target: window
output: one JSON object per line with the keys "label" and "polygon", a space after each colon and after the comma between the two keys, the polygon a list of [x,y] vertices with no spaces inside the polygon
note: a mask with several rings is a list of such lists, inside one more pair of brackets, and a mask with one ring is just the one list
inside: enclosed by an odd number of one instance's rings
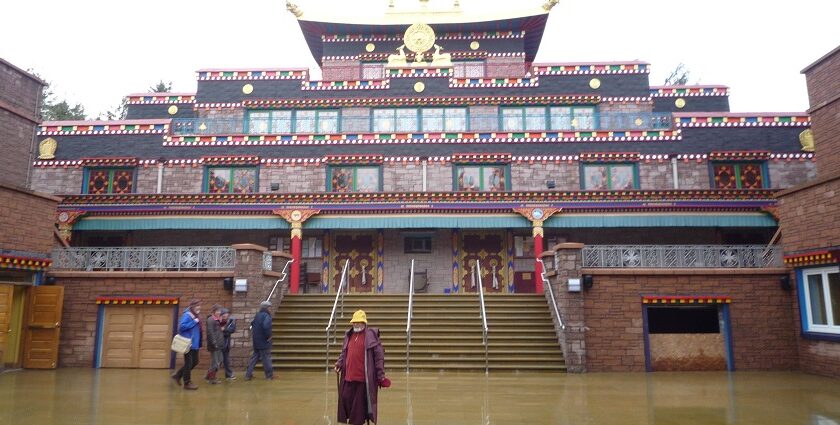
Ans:
{"label": "window", "polygon": [[514,236],[514,245],[515,257],[519,257],[534,258],[535,254],[534,247],[534,238],[527,236]]}
{"label": "window", "polygon": [[422,131],[430,132],[431,131],[446,131],[450,132],[463,131],[467,131],[467,112],[466,108],[424,108],[421,110],[422,116]]}
{"label": "window", "polygon": [[485,65],[483,61],[465,61],[461,62],[453,62],[453,77],[458,78],[483,78],[485,75]]}
{"label": "window", "polygon": [[373,116],[373,128],[375,132],[413,132],[418,131],[418,109],[414,108],[397,108],[395,109],[375,109]]}
{"label": "window", "polygon": [[460,191],[504,191],[508,190],[508,165],[463,165],[454,167],[455,177],[455,190]]}
{"label": "window", "polygon": [[248,122],[247,126],[249,134],[271,134],[292,133],[292,110],[277,110],[275,111],[250,111],[248,114]]}
{"label": "window", "polygon": [[628,190],[638,188],[638,183],[636,165],[627,163],[605,164],[601,163],[583,164],[581,174],[581,187],[585,190]]}
{"label": "window", "polygon": [[376,192],[381,191],[381,177],[380,179],[381,171],[379,166],[336,166],[328,168],[328,180],[327,185],[328,191],[337,192]]}
{"label": "window", "polygon": [[106,168],[93,168],[85,170],[86,176],[86,183],[83,189],[83,193],[90,194],[117,194],[134,193],[134,188],[133,184],[134,176],[134,169],[130,168],[116,168],[112,169]]}
{"label": "window", "polygon": [[339,114],[338,110],[295,110],[294,133],[306,133],[329,134],[339,133]]}
{"label": "window", "polygon": [[550,130],[592,130],[596,128],[596,119],[595,108],[591,107],[553,106],[549,108],[550,116]]}
{"label": "window", "polygon": [[407,236],[404,240],[404,253],[408,254],[421,253],[432,253],[432,238],[429,236]]}
{"label": "window", "polygon": [[207,167],[207,178],[205,182],[205,192],[212,193],[252,193],[257,192],[257,169],[253,167]]}
{"label": "window", "polygon": [[804,287],[800,291],[804,296],[803,310],[806,316],[803,320],[803,326],[805,331],[836,334],[840,334],[840,273],[837,267],[830,267],[803,270],[801,283]]}
{"label": "window", "polygon": [[749,163],[712,163],[713,183],[713,188],[720,189],[759,189],[767,187],[764,177],[764,167],[762,163],[758,162],[753,162]]}
{"label": "window", "polygon": [[[301,242],[301,258],[322,258],[322,241],[320,237],[306,237]],[[269,238],[269,242],[268,247],[269,251],[276,251],[291,252],[291,242],[290,237],[279,237],[275,236]]]}

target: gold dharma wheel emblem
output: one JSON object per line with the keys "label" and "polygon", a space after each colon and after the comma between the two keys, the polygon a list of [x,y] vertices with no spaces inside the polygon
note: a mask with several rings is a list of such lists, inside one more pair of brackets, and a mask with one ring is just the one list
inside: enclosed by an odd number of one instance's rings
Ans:
{"label": "gold dharma wheel emblem", "polygon": [[425,84],[421,81],[419,81],[415,83],[413,89],[414,87],[415,92],[420,93],[424,91],[425,89]]}
{"label": "gold dharma wheel emblem", "polygon": [[298,210],[294,210],[291,214],[291,217],[293,221],[299,221],[302,217],[302,212]]}
{"label": "gold dharma wheel emblem", "polygon": [[416,53],[422,53],[427,51],[434,46],[435,38],[435,34],[433,30],[429,25],[421,23],[414,23],[405,32],[403,41],[406,47],[410,50]]}

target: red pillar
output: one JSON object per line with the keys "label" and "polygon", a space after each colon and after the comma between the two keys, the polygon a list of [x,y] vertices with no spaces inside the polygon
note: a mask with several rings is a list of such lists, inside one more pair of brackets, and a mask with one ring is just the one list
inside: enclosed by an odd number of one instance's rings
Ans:
{"label": "red pillar", "polygon": [[543,239],[542,228],[534,228],[534,243],[535,265],[535,292],[541,294],[544,290],[543,286],[542,273],[543,272],[541,264],[539,260],[543,251]]}
{"label": "red pillar", "polygon": [[291,252],[293,261],[291,265],[290,288],[290,292],[293,294],[297,294],[299,290],[300,280],[301,256],[301,250],[302,252],[300,229],[293,229],[291,239]]}

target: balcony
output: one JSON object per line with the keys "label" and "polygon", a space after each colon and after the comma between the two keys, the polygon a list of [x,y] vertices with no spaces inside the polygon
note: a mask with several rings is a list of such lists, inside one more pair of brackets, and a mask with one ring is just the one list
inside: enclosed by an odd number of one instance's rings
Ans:
{"label": "balcony", "polygon": [[638,130],[666,130],[674,127],[671,113],[599,113],[585,116],[553,115],[549,118],[545,115],[525,115],[516,119],[504,118],[500,115],[472,115],[452,118],[423,116],[422,118],[401,116],[385,119],[366,117],[352,117],[308,119],[274,118],[267,119],[177,118],[172,120],[172,130],[174,135],[230,135],[247,134],[256,135],[279,134],[321,134],[325,135],[369,133],[464,133],[559,131],[615,131]]}
{"label": "balcony", "polygon": [[604,245],[583,247],[582,258],[584,268],[774,268],[784,267],[782,251],[781,247],[758,245]]}
{"label": "balcony", "polygon": [[55,249],[52,254],[53,262],[51,269],[61,271],[212,271],[233,270],[235,265],[235,251],[232,247],[220,246],[184,246],[182,247],[103,247]]}

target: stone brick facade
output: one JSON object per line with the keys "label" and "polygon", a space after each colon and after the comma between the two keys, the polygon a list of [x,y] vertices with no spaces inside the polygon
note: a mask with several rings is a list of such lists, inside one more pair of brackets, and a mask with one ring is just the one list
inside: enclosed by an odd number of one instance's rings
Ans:
{"label": "stone brick facade", "polygon": [[14,250],[35,253],[47,254],[52,250],[54,234],[55,212],[59,199],[35,193],[22,189],[0,185],[0,239],[0,250]]}
{"label": "stone brick facade", "polygon": [[667,160],[660,161],[640,162],[638,167],[639,171],[639,188],[643,190],[652,190],[673,189],[673,180],[672,163]]}
{"label": "stone brick facade", "polygon": [[33,167],[31,186],[32,190],[39,192],[59,195],[70,194],[78,194],[82,193],[83,177],[84,172],[82,167],[69,167],[65,168],[57,167]]}
{"label": "stone brick facade", "polygon": [[196,166],[182,166],[174,165],[165,167],[163,173],[163,193],[202,193],[204,173],[204,168]]}
{"label": "stone brick facade", "polygon": [[677,165],[678,173],[678,181],[679,189],[706,189],[710,188],[710,183],[708,163],[704,161],[684,160],[686,161],[679,161]]}
{"label": "stone brick facade", "polygon": [[524,56],[488,56],[485,62],[485,76],[491,78],[520,77],[524,77],[526,72],[525,60]]}
{"label": "stone brick facade", "polygon": [[361,76],[361,61],[354,59],[324,59],[321,66],[322,74],[322,79],[326,81],[360,80]]}
{"label": "stone brick facade", "polygon": [[840,245],[840,226],[836,223],[840,217],[840,175],[836,175],[832,178],[816,180],[805,186],[783,192],[779,195],[778,204],[778,211],[781,218],[780,224],[785,252],[792,253]]}
{"label": "stone brick facade", "polygon": [[437,192],[454,191],[453,183],[452,166],[451,164],[429,163],[427,169],[427,181],[428,191],[433,192]]}
{"label": "stone brick facade", "polygon": [[784,189],[793,187],[807,182],[816,178],[816,162],[809,160],[801,161],[767,161],[770,183],[770,187],[774,189]]}
{"label": "stone brick facade", "polygon": [[408,281],[411,259],[415,259],[415,272],[427,271],[428,285],[426,292],[430,294],[442,294],[444,289],[452,286],[452,269],[440,265],[452,263],[452,232],[448,229],[440,229],[430,233],[432,240],[432,252],[427,254],[409,253],[404,253],[404,239],[408,234],[395,230],[385,230],[384,268],[385,272],[384,280],[386,293],[408,293]]}
{"label": "stone brick facade", "polygon": [[135,191],[138,193],[152,194],[157,192],[158,174],[158,166],[152,166],[150,167],[137,167],[136,172]]}
{"label": "stone brick facade", "polygon": [[415,163],[388,163],[383,166],[383,190],[386,192],[422,192],[422,181],[423,165]]}
{"label": "stone brick facade", "polygon": [[565,162],[561,163],[548,162],[544,163],[538,162],[531,164],[513,164],[511,167],[511,190],[517,191],[540,190],[547,190],[546,181],[550,180],[554,180],[556,186],[554,190],[580,190],[580,174],[579,167],[577,162],[569,163]]}
{"label": "stone brick facade", "polygon": [[44,82],[0,58],[0,148],[4,154],[0,158],[0,184],[12,186],[28,187],[30,165],[35,156],[35,125],[40,122],[40,100],[41,92]]}
{"label": "stone brick facade", "polygon": [[278,183],[280,186],[279,192],[287,193],[309,193],[324,192],[326,189],[326,168],[322,166],[284,166],[280,167],[260,167],[260,173],[259,180],[260,192],[271,192],[271,183]]}
{"label": "stone brick facade", "polygon": [[808,90],[812,127],[817,155],[817,167],[821,176],[840,170],[840,117],[840,76],[838,72],[840,68],[840,47],[835,49],[804,70]]}

